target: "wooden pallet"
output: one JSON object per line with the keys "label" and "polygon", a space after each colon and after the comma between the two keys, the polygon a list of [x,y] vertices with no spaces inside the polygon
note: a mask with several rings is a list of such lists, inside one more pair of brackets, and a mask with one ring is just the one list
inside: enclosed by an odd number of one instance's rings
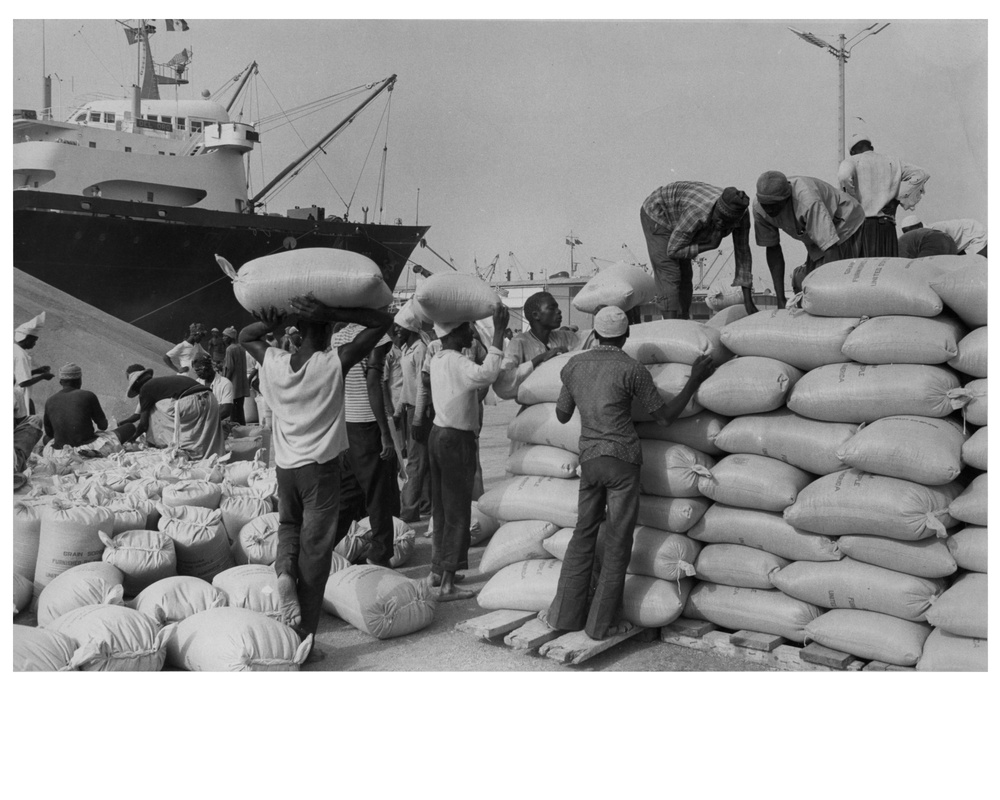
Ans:
{"label": "wooden pallet", "polygon": [[829,649],[814,643],[804,647],[775,635],[749,631],[726,632],[705,621],[681,618],[661,630],[661,641],[666,643],[704,652],[708,652],[786,671],[861,671],[865,666],[865,662],[849,654]]}
{"label": "wooden pallet", "polygon": [[603,640],[593,640],[582,631],[566,633],[555,631],[536,617],[538,613],[510,610],[497,610],[476,618],[458,623],[455,629],[484,640],[498,640],[503,636],[503,643],[512,649],[527,653],[535,652],[563,664],[577,665],[634,637],[647,641],[654,641],[659,633],[659,629],[636,627],[627,633]]}

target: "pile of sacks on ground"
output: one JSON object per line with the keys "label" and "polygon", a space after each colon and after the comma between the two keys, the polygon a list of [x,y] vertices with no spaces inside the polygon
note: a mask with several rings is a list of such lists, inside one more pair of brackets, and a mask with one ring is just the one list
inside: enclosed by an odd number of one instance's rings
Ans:
{"label": "pile of sacks on ground", "polygon": [[[821,267],[805,279],[800,308],[747,315],[741,305],[724,308],[707,323],[668,320],[632,326],[625,352],[647,364],[663,397],[675,395],[686,381],[690,363],[701,353],[711,354],[719,366],[674,424],[663,428],[634,413],[643,448],[642,495],[622,613],[639,625],[661,626],[681,615],[708,620],[722,627],[776,634],[801,643],[813,641],[867,659],[928,670],[986,670],[986,261],[977,257],[937,257],[922,260],[872,259],[839,262]],[[478,597],[483,608],[545,609],[554,596],[562,556],[576,519],[579,416],[562,426],[554,416],[561,368],[572,353],[542,364],[522,386],[517,399],[526,405],[510,425],[509,479],[480,498],[479,508],[505,522],[483,555],[482,571],[497,571]]]}
{"label": "pile of sacks on ground", "polygon": [[[119,453],[108,459],[83,460],[68,450],[34,463],[29,491],[14,498],[14,614],[33,608],[38,626],[14,625],[14,670],[159,670],[165,665],[186,670],[297,670],[310,649],[280,618],[274,562],[277,548],[276,475],[256,454],[251,460],[231,462],[214,457],[194,462],[173,451],[145,450]],[[363,560],[372,537],[367,519],[359,521],[339,545],[324,598],[324,610],[381,639],[408,633],[431,624],[435,607],[426,587],[385,568],[351,564]],[[397,519],[394,565],[402,565],[413,552],[414,531]]]}

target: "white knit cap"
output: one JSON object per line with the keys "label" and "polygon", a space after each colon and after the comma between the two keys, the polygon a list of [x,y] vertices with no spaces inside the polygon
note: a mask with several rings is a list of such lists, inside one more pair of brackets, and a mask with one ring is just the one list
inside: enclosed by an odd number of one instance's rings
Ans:
{"label": "white knit cap", "polygon": [[597,312],[594,318],[594,332],[604,338],[615,338],[625,334],[629,326],[626,314],[620,308],[613,306],[606,306]]}
{"label": "white knit cap", "polygon": [[37,336],[40,330],[44,327],[46,312],[43,311],[32,319],[15,328],[15,341],[19,342],[29,336]]}

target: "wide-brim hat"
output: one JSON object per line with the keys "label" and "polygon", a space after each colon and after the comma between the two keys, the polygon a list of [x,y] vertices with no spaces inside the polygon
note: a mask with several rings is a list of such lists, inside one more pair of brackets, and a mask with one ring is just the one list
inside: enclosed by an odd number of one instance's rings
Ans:
{"label": "wide-brim hat", "polygon": [[136,387],[136,383],[145,376],[152,377],[153,373],[153,369],[144,369],[127,373],[128,380],[127,397],[131,398],[137,396],[139,391]]}

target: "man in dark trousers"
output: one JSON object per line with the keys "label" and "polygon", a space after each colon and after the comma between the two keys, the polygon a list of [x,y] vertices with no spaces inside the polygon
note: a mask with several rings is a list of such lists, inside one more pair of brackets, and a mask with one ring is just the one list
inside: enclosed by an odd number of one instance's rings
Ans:
{"label": "man in dark trousers", "polygon": [[[344,381],[345,415],[349,446],[344,456],[344,467],[350,474],[347,478],[345,492],[350,498],[362,492],[372,531],[371,546],[367,554],[368,564],[389,567],[394,551],[394,518],[400,515],[400,492],[397,480],[398,467],[382,390],[383,361],[391,344],[389,337],[385,335],[373,348],[369,347],[364,356],[346,372]],[[331,341],[334,347],[345,346],[367,330],[363,325],[349,324],[334,333]],[[341,536],[345,533],[344,525],[349,523],[346,515],[341,514]],[[360,519],[357,510],[349,516]],[[357,488],[350,486],[355,481]]]}
{"label": "man in dark trousers", "polygon": [[724,238],[731,235],[736,269],[733,285],[742,287],[744,306],[749,314],[757,311],[752,298],[752,257],[749,243],[750,221],[748,214],[749,197],[735,187],[722,188],[696,181],[679,181],[656,189],[644,202],[640,210],[640,220],[656,282],[662,314],[665,319],[689,319],[693,293],[693,276],[692,259],[705,252],[719,248]]}
{"label": "man in dark trousers", "polygon": [[[631,624],[620,620],[626,571],[631,555],[634,529],[638,511],[642,452],[631,414],[633,400],[637,400],[659,425],[669,425],[681,414],[704,379],[714,370],[710,356],[701,356],[692,364],[690,377],[680,393],[665,403],[658,393],[648,369],[624,353],[621,349],[628,337],[629,326],[625,312],[611,305],[600,310],[593,319],[597,344],[568,362],[561,372],[563,386],[556,407],[556,418],[565,425],[578,408],[581,419],[579,458],[581,472],[577,524],[563,560],[556,596],[547,612],[538,615],[553,629],[571,631],[585,630],[589,637],[598,640],[629,632]],[[596,553],[598,532],[606,518],[603,558],[593,599],[588,602]]]}
{"label": "man in dark trousers", "polygon": [[[279,521],[277,555],[275,562],[282,622],[295,629],[303,639],[316,633],[336,539],[340,486],[340,455],[348,446],[344,401],[344,375],[367,354],[392,323],[388,314],[372,310],[330,308],[308,296],[290,300],[304,338],[294,354],[269,345],[265,335],[282,325],[283,317],[274,307],[254,314],[258,321],[242,329],[238,340],[260,364],[260,388],[273,413],[273,445],[278,485]],[[331,348],[331,323],[338,321],[357,323],[361,330],[350,342]],[[313,646],[307,660],[320,661],[326,655]]]}
{"label": "man in dark trousers", "polygon": [[238,333],[235,327],[229,326],[223,332],[223,340],[226,346],[222,369],[222,375],[231,381],[233,385],[233,408],[231,418],[234,423],[242,425],[246,424],[244,409],[246,400],[251,394],[246,358],[246,353],[242,345],[237,342]]}
{"label": "man in dark trousers", "polygon": [[108,421],[97,396],[91,391],[82,389],[82,367],[71,363],[59,368],[59,381],[61,390],[49,398],[45,404],[43,421],[45,437],[43,442],[58,450],[68,445],[85,457],[106,456],[121,450],[121,441],[130,439],[134,434],[134,425],[128,423],[113,431],[107,431]]}

